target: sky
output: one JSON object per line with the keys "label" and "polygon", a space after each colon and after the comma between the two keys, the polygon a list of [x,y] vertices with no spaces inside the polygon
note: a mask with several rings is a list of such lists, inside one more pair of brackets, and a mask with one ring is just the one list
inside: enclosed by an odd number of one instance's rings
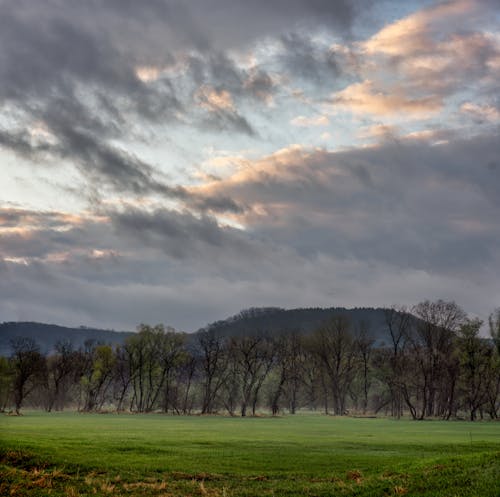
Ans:
{"label": "sky", "polygon": [[162,323],[188,332],[249,307],[346,307],[412,305],[427,299],[455,300],[468,314],[485,319],[500,303],[500,0],[407,1],[331,0],[85,0],[0,0],[0,321],[33,321],[132,330],[140,323]]}

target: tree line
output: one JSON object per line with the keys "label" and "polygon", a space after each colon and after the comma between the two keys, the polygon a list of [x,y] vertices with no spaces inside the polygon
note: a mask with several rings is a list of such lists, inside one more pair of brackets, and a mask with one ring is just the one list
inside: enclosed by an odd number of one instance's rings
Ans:
{"label": "tree line", "polygon": [[237,337],[223,336],[210,327],[192,336],[163,326],[140,325],[137,332],[117,347],[89,340],[80,349],[74,349],[69,341],[58,342],[53,353],[42,355],[34,339],[18,338],[12,341],[12,356],[0,358],[0,410],[20,413],[22,407],[42,408],[49,411],[73,408],[88,412],[110,410],[146,413],[158,411],[175,414],[226,414],[244,416],[267,412],[277,415],[283,412],[294,414],[299,409],[320,410],[326,414],[343,415],[350,414],[367,415],[380,413],[398,418],[408,416],[414,419],[439,418],[498,419],[500,406],[500,309],[491,314],[487,324],[492,338],[480,337],[482,321],[470,318],[456,303],[439,300],[434,302],[425,301],[411,308],[395,307],[384,310],[388,341],[380,344],[370,335],[370,322],[353,323],[344,315],[337,314],[307,335],[290,329],[272,335],[256,329]]}

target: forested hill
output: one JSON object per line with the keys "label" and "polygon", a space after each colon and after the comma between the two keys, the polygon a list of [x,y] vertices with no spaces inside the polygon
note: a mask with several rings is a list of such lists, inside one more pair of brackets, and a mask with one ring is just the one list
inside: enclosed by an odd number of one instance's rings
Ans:
{"label": "forested hill", "polygon": [[272,308],[253,308],[242,311],[236,315],[225,320],[213,323],[204,328],[213,330],[224,336],[238,336],[258,332],[274,334],[278,333],[295,331],[306,334],[311,332],[336,315],[346,316],[350,320],[351,330],[355,333],[364,323],[367,333],[381,345],[388,342],[389,338],[387,326],[385,320],[385,309],[379,308],[358,308],[348,309],[339,307],[331,308],[312,308],[284,309],[270,307]]}
{"label": "forested hill", "polygon": [[[211,329],[223,336],[238,336],[254,333],[264,333],[273,335],[295,331],[303,333],[310,333],[334,316],[341,314],[346,316],[350,320],[352,332],[356,332],[362,323],[366,323],[368,334],[375,339],[378,346],[387,343],[389,338],[383,309],[365,308],[346,309],[342,308],[312,308],[287,310],[279,308],[252,308],[243,311],[227,319],[215,322],[197,331]],[[0,356],[9,356],[11,352],[10,341],[17,337],[33,338],[38,344],[42,353],[48,353],[53,351],[58,341],[70,341],[75,349],[83,346],[84,342],[89,339],[108,344],[120,344],[133,332],[121,332],[83,327],[75,328],[32,322],[6,322],[0,324]],[[196,334],[192,334],[193,340]]]}
{"label": "forested hill", "polygon": [[83,327],[75,328],[65,327],[51,324],[47,324],[32,322],[5,322],[0,324],[0,356],[8,356],[12,353],[10,345],[11,340],[18,337],[34,339],[40,347],[41,352],[45,354],[53,351],[58,341],[70,341],[75,349],[83,346],[84,342],[89,339],[108,344],[121,344],[131,332],[119,332],[111,330],[96,329]]}

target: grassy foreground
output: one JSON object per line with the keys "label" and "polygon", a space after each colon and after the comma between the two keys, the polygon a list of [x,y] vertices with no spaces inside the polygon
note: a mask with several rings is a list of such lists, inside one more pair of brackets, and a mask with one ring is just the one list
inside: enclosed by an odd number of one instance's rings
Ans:
{"label": "grassy foreground", "polygon": [[93,414],[29,412],[21,417],[0,416],[0,495],[25,496],[186,496],[371,496],[403,495],[436,497],[473,496],[499,497],[500,493],[500,423],[479,423],[431,421],[421,422],[368,419],[336,418],[317,415],[301,415],[278,418],[169,417],[159,415]]}

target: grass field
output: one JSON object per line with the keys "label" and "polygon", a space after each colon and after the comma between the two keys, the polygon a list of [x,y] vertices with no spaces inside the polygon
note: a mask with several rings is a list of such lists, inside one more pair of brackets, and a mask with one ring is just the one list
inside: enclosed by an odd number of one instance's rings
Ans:
{"label": "grass field", "polygon": [[0,495],[35,496],[115,496],[264,496],[375,496],[398,495],[438,497],[471,496],[500,497],[500,423],[487,422],[481,423],[429,421],[421,422],[369,419],[337,418],[318,415],[301,415],[276,418],[177,417],[157,415],[93,414],[29,412],[22,417],[0,417]]}

